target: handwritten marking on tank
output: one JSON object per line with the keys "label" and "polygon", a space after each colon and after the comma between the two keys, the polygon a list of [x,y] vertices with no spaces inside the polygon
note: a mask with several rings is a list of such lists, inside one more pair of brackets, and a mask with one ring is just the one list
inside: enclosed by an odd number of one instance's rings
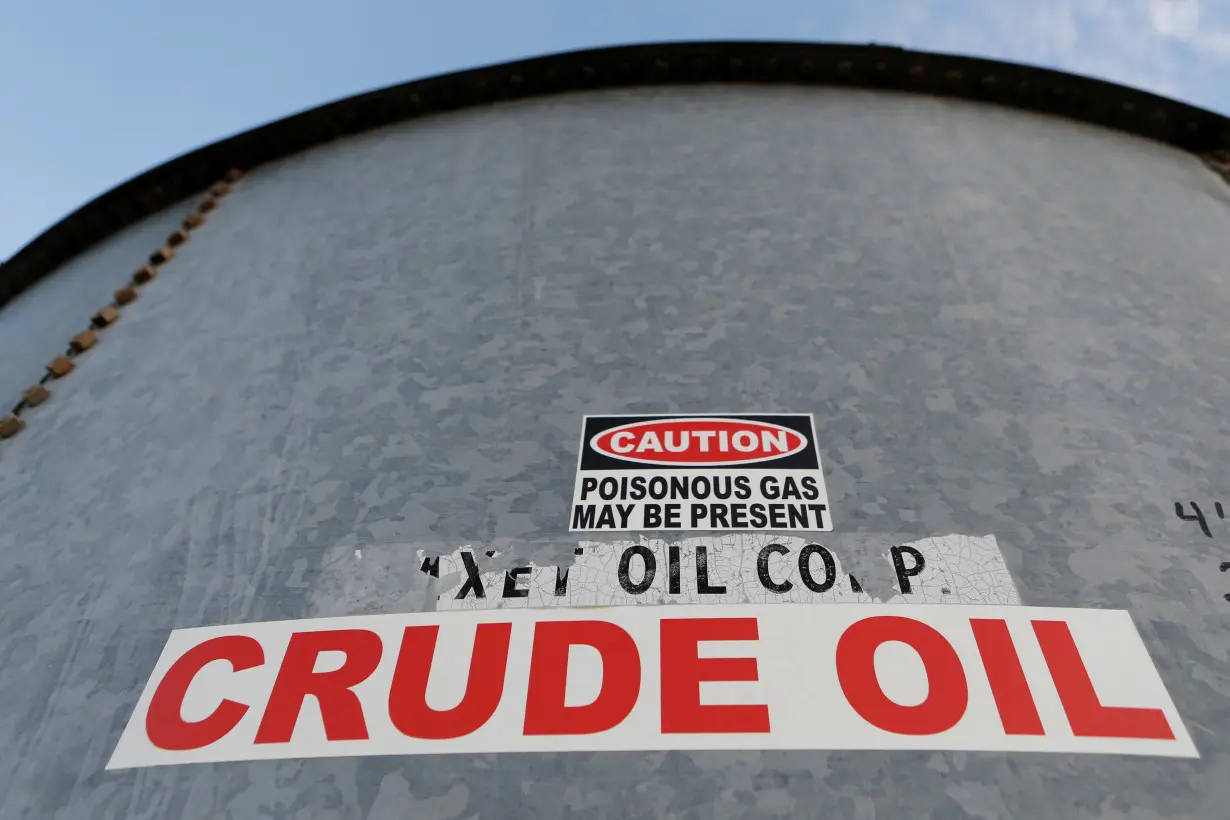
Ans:
{"label": "handwritten marking on tank", "polygon": [[[1213,534],[1209,527],[1207,519],[1198,502],[1194,501],[1187,502],[1193,511],[1189,514],[1184,511],[1183,503],[1176,501],[1174,504],[1176,516],[1181,520],[1191,522],[1196,522],[1205,536],[1213,539]],[[1225,511],[1221,501],[1214,501],[1213,511],[1220,520],[1225,520]],[[1222,562],[1219,567],[1220,572],[1224,573],[1230,571],[1230,562]],[[1225,601],[1230,601],[1230,593],[1226,593],[1222,595]]]}
{"label": "handwritten marking on tank", "polygon": [[584,416],[569,528],[573,532],[682,530],[701,531],[832,531],[832,524],[811,414],[735,414],[723,415]]}
{"label": "handwritten marking on tank", "polygon": [[[460,610],[541,607],[583,607],[649,604],[880,603],[845,568],[836,549],[795,536],[758,533],[691,537],[675,542],[655,538],[609,543],[581,542],[569,566],[540,566],[530,562],[506,570],[482,572],[469,546],[443,556],[428,557],[420,550],[421,570],[436,578],[458,575],[459,580],[437,596],[437,610]],[[1020,597],[994,537],[951,535],[885,546],[881,558],[891,564],[897,587],[885,602],[1020,605]]]}
{"label": "handwritten marking on tank", "polygon": [[676,750],[954,750],[1196,757],[1200,756],[1128,612],[1096,609],[870,605],[617,607],[586,612],[551,610],[390,614],[191,628],[172,631],[111,757],[106,769],[228,761],[389,755]]}
{"label": "handwritten marking on tank", "polygon": [[[1193,512],[1189,514],[1185,513],[1182,502],[1176,501],[1174,504],[1176,516],[1181,520],[1186,521],[1197,522],[1204,535],[1209,538],[1213,537],[1205,517],[1198,503],[1194,501],[1188,502]],[[1214,510],[1219,519],[1225,520],[1225,512],[1221,502],[1217,500],[1214,504]]]}

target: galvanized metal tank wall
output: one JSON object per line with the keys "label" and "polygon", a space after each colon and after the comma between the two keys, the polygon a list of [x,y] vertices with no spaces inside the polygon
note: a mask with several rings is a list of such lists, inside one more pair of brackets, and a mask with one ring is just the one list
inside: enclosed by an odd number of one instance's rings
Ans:
{"label": "galvanized metal tank wall", "polygon": [[[792,88],[703,87],[561,96],[446,115],[323,146],[251,173],[45,405],[26,413],[27,429],[0,447],[0,816],[7,817],[893,817],[1222,817],[1230,795],[1229,573],[1230,526],[1210,515],[1211,537],[1174,514],[1176,500],[1211,508],[1228,486],[1230,190],[1192,157],[1130,136],[992,107],[897,94]],[[836,527],[833,540],[995,533],[1025,604],[1129,609],[1202,754],[1201,760],[955,753],[640,753],[364,758],[201,765],[106,773],[102,770],[170,629],[198,625],[433,608],[435,590],[414,552],[488,543],[547,564],[570,552],[567,517],[581,414],[643,411],[814,412]],[[62,302],[38,288],[0,312],[0,333],[56,325]],[[164,233],[172,216],[158,216],[112,242]],[[58,349],[19,352],[31,380]],[[73,263],[105,281],[110,251]],[[116,285],[148,249],[116,266]]]}

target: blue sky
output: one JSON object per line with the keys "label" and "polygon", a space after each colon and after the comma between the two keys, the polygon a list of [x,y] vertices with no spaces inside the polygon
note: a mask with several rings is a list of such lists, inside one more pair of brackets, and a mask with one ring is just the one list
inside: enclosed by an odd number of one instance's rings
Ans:
{"label": "blue sky", "polygon": [[520,0],[514,3],[485,0],[300,0],[294,3],[259,0],[128,0],[112,3],[89,0],[9,0],[0,14],[0,259],[4,259],[82,203],[150,167],[206,143],[332,99],[428,75],[556,51],[633,42],[702,39],[771,39],[892,43],[908,47],[979,55],[1042,65],[1103,77],[1230,113],[1230,0],[711,0]]}

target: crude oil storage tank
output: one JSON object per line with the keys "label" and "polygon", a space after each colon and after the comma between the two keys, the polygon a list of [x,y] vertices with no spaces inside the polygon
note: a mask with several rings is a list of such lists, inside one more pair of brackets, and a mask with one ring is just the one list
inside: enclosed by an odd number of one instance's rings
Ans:
{"label": "crude oil storage tank", "polygon": [[429,79],[336,102],[199,149],[131,180],[67,217],[0,267],[0,818],[181,818],[1225,818],[1230,800],[1230,358],[1230,130],[1224,117],[1139,91],[1036,68],[882,46],[687,42],[574,52]]}

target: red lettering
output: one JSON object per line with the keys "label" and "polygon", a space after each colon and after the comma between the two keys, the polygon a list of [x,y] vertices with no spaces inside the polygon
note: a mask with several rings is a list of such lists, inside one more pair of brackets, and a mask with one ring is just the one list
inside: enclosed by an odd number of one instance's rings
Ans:
{"label": "red lettering", "polygon": [[[368,678],[378,666],[383,651],[379,636],[367,630],[333,630],[294,633],[290,640],[255,738],[257,744],[290,742],[305,698],[310,695],[317,699],[326,735],[330,741],[368,739],[368,734],[360,701],[351,689]],[[341,667],[329,672],[314,672],[318,656],[325,651],[344,652],[345,659]]]}
{"label": "red lettering", "polygon": [[758,624],[756,618],[706,618],[702,619],[662,619],[660,630],[661,672],[661,732],[672,734],[721,733],[766,733],[770,731],[768,707],[762,704],[724,705],[704,705],[700,703],[700,683],[704,681],[758,681],[756,658],[699,658],[700,641],[758,641]]}
{"label": "red lettering", "polygon": [[461,737],[476,731],[490,719],[500,702],[504,686],[512,625],[508,623],[486,623],[477,626],[465,692],[457,706],[447,710],[435,710],[426,704],[426,690],[437,642],[438,626],[406,627],[402,643],[389,694],[389,715],[396,728],[407,737],[437,740]]}
{"label": "red lettering", "polygon": [[1044,730],[1017,652],[1006,622],[1001,619],[971,619],[971,625],[1003,727],[1007,735],[1045,735]]}
{"label": "red lettering", "polygon": [[[836,652],[836,666],[839,682],[848,702],[861,717],[881,730],[904,735],[931,735],[951,729],[963,716],[968,704],[968,690],[964,671],[957,653],[944,636],[932,627],[914,619],[895,616],[879,616],[858,621],[848,627],[839,640]],[[914,706],[903,706],[889,699],[880,686],[874,663],[876,650],[883,644],[891,641],[903,642],[914,649],[923,661],[928,683],[928,694],[923,702]]]}
{"label": "red lettering", "polygon": [[184,721],[181,713],[185,695],[193,679],[209,663],[222,660],[228,661],[235,672],[243,671],[264,664],[264,654],[259,642],[248,636],[226,636],[210,639],[190,649],[173,663],[151,698],[145,721],[147,735],[152,744],[164,750],[179,751],[198,749],[216,742],[233,730],[249,709],[247,705],[226,699],[207,717],[199,721]]}
{"label": "red lettering", "polygon": [[1158,739],[1173,740],[1174,736],[1165,715],[1160,709],[1104,706],[1096,693],[1067,624],[1061,621],[1032,621],[1033,627],[1064,710],[1074,735],[1084,737]]}
{"label": "red lettering", "polygon": [[[641,669],[639,655],[634,639],[621,627],[605,621],[548,621],[538,623],[535,630],[523,731],[525,735],[568,735],[591,734],[608,730],[619,724],[630,714],[639,697]],[[590,646],[598,651],[602,659],[602,684],[598,695],[592,703],[581,706],[565,706],[565,700],[570,646]]]}

